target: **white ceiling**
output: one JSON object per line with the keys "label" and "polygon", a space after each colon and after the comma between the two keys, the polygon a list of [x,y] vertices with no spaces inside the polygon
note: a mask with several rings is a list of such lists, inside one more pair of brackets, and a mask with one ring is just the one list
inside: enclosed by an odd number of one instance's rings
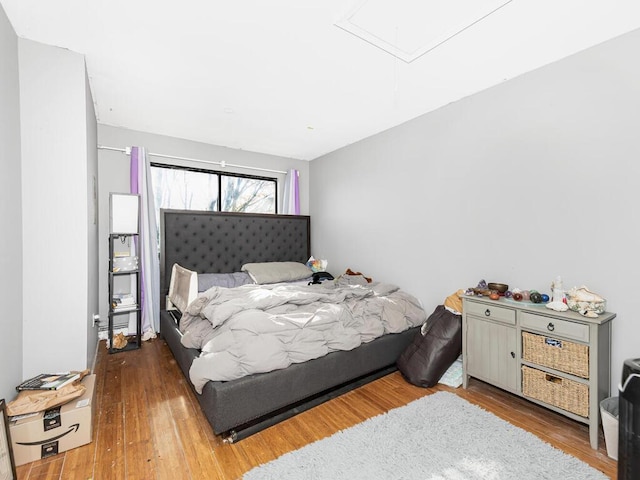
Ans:
{"label": "white ceiling", "polygon": [[18,36],[84,54],[99,123],[264,153],[310,160],[531,70],[640,27],[640,4],[639,0],[358,0],[224,0],[0,0]]}

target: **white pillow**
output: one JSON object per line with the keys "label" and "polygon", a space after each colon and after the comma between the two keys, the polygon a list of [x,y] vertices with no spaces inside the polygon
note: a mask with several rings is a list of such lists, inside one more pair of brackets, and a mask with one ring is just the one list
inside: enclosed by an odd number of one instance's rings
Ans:
{"label": "white pillow", "polygon": [[256,284],[265,284],[294,281],[304,279],[311,277],[313,273],[311,269],[302,263],[296,262],[267,262],[263,263],[248,263],[243,265],[241,269],[249,274]]}
{"label": "white pillow", "polygon": [[[168,296],[169,302],[181,312],[185,312],[188,306],[198,296],[198,282],[197,273],[189,270],[177,264],[173,264]],[[167,304],[167,309],[171,309],[171,305]]]}

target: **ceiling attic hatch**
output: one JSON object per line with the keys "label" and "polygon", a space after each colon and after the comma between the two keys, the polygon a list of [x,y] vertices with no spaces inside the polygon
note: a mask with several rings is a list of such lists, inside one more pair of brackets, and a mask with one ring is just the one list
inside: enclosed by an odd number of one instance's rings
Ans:
{"label": "ceiling attic hatch", "polygon": [[410,63],[502,8],[513,0],[401,0],[393,2],[386,0],[362,0],[341,19],[335,23],[336,26],[404,61]]}

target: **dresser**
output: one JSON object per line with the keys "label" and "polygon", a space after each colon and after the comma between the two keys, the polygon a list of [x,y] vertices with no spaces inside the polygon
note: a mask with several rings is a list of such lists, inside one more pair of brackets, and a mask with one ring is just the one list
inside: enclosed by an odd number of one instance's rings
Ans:
{"label": "dresser", "polygon": [[610,364],[611,342],[611,327],[615,314],[607,312],[595,318],[588,318],[573,312],[555,312],[541,304],[523,303],[508,299],[492,300],[487,297],[467,296],[463,298],[463,387],[467,389],[469,377],[474,377],[585,424],[589,426],[591,448],[598,449],[599,411],[600,401],[610,395],[611,371]]}

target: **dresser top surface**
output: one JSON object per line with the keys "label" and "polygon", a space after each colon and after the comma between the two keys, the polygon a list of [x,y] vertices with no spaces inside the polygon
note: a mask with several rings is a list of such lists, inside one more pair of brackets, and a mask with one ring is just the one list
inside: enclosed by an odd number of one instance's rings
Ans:
{"label": "dresser top surface", "polygon": [[498,300],[493,300],[487,297],[481,296],[476,296],[466,295],[462,297],[463,302],[471,302],[483,304],[489,306],[499,307],[551,317],[564,319],[582,323],[601,325],[614,319],[617,314],[610,312],[605,312],[599,315],[595,318],[586,317],[570,310],[563,312],[553,310],[546,307],[546,304],[540,304],[524,303],[513,300],[506,299],[502,297]]}

